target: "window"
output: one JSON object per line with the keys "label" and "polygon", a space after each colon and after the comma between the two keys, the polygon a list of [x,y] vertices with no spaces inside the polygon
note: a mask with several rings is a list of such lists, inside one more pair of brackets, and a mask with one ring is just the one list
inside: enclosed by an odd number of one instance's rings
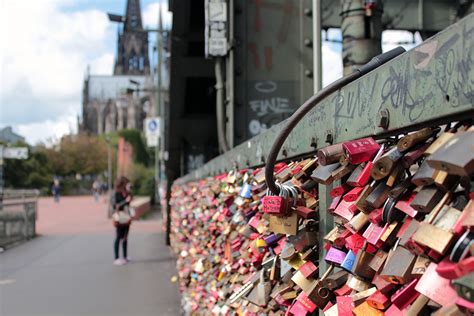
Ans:
{"label": "window", "polygon": [[138,57],[134,51],[133,50],[129,58],[128,63],[128,69],[131,70],[135,70],[139,68],[139,61]]}

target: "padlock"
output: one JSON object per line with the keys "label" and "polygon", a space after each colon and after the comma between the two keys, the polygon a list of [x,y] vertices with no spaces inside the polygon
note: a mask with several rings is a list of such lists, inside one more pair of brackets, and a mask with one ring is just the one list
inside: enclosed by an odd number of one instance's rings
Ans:
{"label": "padlock", "polygon": [[390,299],[385,294],[378,290],[373,293],[367,298],[367,303],[372,307],[379,310],[384,310],[388,308],[391,303]]}
{"label": "padlock", "polygon": [[362,187],[356,187],[344,194],[343,199],[344,201],[349,202],[355,202],[361,193],[363,189]]}
{"label": "padlock", "polygon": [[318,162],[319,164],[324,166],[338,162],[343,155],[344,152],[343,149],[342,143],[338,144],[336,144],[319,149],[318,148],[317,154]]}
{"label": "padlock", "polygon": [[334,164],[330,164],[325,166],[321,165],[320,165],[315,169],[311,175],[311,178],[316,182],[322,184],[327,185],[331,184],[334,180],[333,175],[332,177],[332,172],[340,167],[340,163],[336,163]]}
{"label": "padlock", "polygon": [[346,256],[346,254],[345,252],[340,250],[333,247],[331,247],[326,254],[325,259],[328,263],[335,265],[339,265],[342,263]]}
{"label": "padlock", "polygon": [[398,307],[398,309],[402,310],[406,309],[406,307],[413,303],[420,294],[417,290],[415,290],[417,284],[419,279],[413,279],[412,281],[406,284],[401,288],[396,291],[391,297],[391,301],[393,305]]}
{"label": "padlock", "polygon": [[354,262],[356,258],[355,253],[350,250],[349,250],[341,264],[341,268],[342,268],[350,272],[352,272]]}
{"label": "padlock", "polygon": [[374,256],[374,255],[367,252],[366,250],[367,250],[368,243],[366,240],[363,247],[357,254],[352,268],[352,272],[357,276],[367,280],[371,280],[374,276],[376,272],[376,271],[371,268],[369,264],[372,260]]}
{"label": "padlock", "polygon": [[443,132],[435,139],[427,149],[425,152],[426,157],[431,155],[439,149],[447,142],[453,137],[455,136],[455,134],[451,132]]}
{"label": "padlock", "polygon": [[344,225],[346,228],[354,234],[363,229],[369,222],[369,216],[364,213],[360,212],[356,214],[358,215],[353,216],[349,221],[349,222]]}
{"label": "padlock", "polygon": [[351,164],[356,165],[370,160],[376,155],[380,148],[380,146],[374,139],[370,138],[365,138],[343,143],[344,154],[346,155],[348,159]]}
{"label": "padlock", "polygon": [[380,182],[376,184],[374,188],[366,198],[366,202],[372,209],[381,207],[385,202],[388,196],[388,194],[391,188],[384,183],[384,182]]}
{"label": "padlock", "polygon": [[429,139],[434,134],[438,132],[439,132],[440,128],[430,128],[428,127],[409,134],[403,137],[398,141],[397,146],[397,147],[400,152],[404,152],[410,149],[416,145]]}
{"label": "padlock", "polygon": [[458,133],[452,137],[428,157],[426,161],[431,167],[454,175],[463,176],[470,176],[474,174],[474,157],[472,153],[472,145],[474,142],[474,130],[462,133]]}
{"label": "padlock", "polygon": [[363,303],[373,294],[378,290],[374,287],[370,287],[370,288],[364,291],[359,292],[352,295],[352,300],[354,307],[355,307]]}
{"label": "padlock", "polygon": [[371,171],[371,177],[375,180],[380,180],[384,178],[389,175],[397,164],[398,161],[403,157],[403,153],[398,151],[397,147],[393,147],[375,161],[373,167]]}
{"label": "padlock", "polygon": [[369,283],[362,279],[356,276],[351,274],[349,276],[346,284],[353,290],[359,292],[365,291],[366,290],[370,288],[370,283]]}
{"label": "padlock", "polygon": [[372,170],[373,165],[371,161],[370,161],[365,164],[361,164],[356,167],[351,174],[347,180],[346,183],[354,187],[361,187],[365,186],[368,182],[370,178],[371,168]]}
{"label": "padlock", "polygon": [[464,299],[470,302],[474,302],[474,272],[473,274],[471,270],[471,273],[465,275],[460,278],[453,280],[453,286],[459,296]]}
{"label": "padlock", "polygon": [[395,246],[395,249],[390,250],[387,260],[380,274],[381,277],[390,282],[396,284],[405,284],[409,282],[412,278],[411,274],[416,258],[417,257],[408,250],[401,246]]}
{"label": "padlock", "polygon": [[346,165],[341,165],[336,169],[331,172],[331,176],[333,180],[334,181],[342,179],[345,176],[352,172],[355,168],[355,166],[350,164]]}
{"label": "padlock", "polygon": [[426,161],[424,161],[420,166],[411,179],[411,181],[414,185],[419,186],[428,186],[432,184],[434,184],[434,180],[433,176],[436,171],[436,170],[428,165]]}
{"label": "padlock", "polygon": [[371,307],[367,302],[363,302],[363,303],[359,305],[352,310],[353,315],[358,316],[382,316],[385,314],[384,313],[378,310]]}
{"label": "padlock", "polygon": [[346,283],[349,275],[348,271],[340,270],[338,271],[328,275],[324,280],[321,280],[323,286],[328,288],[331,292],[339,288]]}
{"label": "padlock", "polygon": [[318,214],[316,211],[316,210],[303,206],[298,206],[295,208],[295,212],[302,218],[307,219],[316,219],[318,218]]}
{"label": "padlock", "polygon": [[362,212],[367,213],[369,213],[372,209],[369,205],[367,201],[367,198],[374,189],[377,183],[374,180],[370,185],[366,185],[360,194],[354,205]]}
{"label": "padlock", "polygon": [[425,213],[429,213],[444,196],[444,192],[434,186],[427,186],[417,193],[417,194],[410,204],[413,208],[420,212]]}
{"label": "padlock", "polygon": [[407,169],[422,158],[430,144],[428,143],[423,145],[404,153],[404,155],[401,159],[401,165],[405,168]]}
{"label": "padlock", "polygon": [[312,284],[312,285],[308,292],[304,291],[307,295],[316,306],[320,309],[324,309],[327,304],[332,300],[334,300],[335,296],[333,292],[323,285],[322,281],[333,271],[334,267],[331,265],[318,281]]}
{"label": "padlock", "polygon": [[444,306],[456,301],[457,295],[456,291],[452,288],[450,284],[450,280],[442,278],[436,271],[437,264],[432,262],[428,267],[423,275],[418,282],[415,288],[419,293],[425,296],[439,304]]}
{"label": "padlock", "polygon": [[434,174],[434,183],[436,186],[444,191],[450,191],[454,189],[459,183],[461,179],[460,176],[449,174],[446,172],[442,170],[437,170]]}
{"label": "padlock", "polygon": [[262,203],[262,210],[264,213],[279,216],[286,216],[289,211],[289,200],[288,191],[287,191],[281,187],[279,196],[269,195],[271,191],[268,191],[267,195],[263,198]]}

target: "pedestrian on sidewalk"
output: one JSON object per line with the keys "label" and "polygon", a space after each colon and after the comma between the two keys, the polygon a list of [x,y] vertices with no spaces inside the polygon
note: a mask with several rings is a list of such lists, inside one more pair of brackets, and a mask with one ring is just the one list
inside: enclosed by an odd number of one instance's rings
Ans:
{"label": "pedestrian on sidewalk", "polygon": [[[114,265],[122,265],[130,262],[130,258],[127,255],[127,241],[132,217],[129,212],[130,207],[130,203],[132,199],[130,182],[127,178],[122,176],[117,181],[115,188],[115,195],[113,221],[116,228],[116,236],[114,244],[114,252],[115,256]],[[122,245],[123,259],[120,259],[119,254],[120,242]]]}
{"label": "pedestrian on sidewalk", "polygon": [[59,203],[60,197],[60,184],[59,179],[55,178],[53,182],[52,189],[52,193],[54,197],[54,201],[57,203]]}
{"label": "pedestrian on sidewalk", "polygon": [[99,200],[100,194],[101,194],[100,190],[101,186],[99,181],[97,179],[93,181],[92,188],[92,193],[94,197],[96,202],[100,201]]}

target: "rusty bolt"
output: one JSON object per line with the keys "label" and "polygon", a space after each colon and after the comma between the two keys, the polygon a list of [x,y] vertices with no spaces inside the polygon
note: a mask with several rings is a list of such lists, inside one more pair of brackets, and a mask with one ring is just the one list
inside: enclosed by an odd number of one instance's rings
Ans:
{"label": "rusty bolt", "polygon": [[387,129],[389,126],[389,112],[387,109],[383,109],[379,111],[379,118],[378,127],[380,127],[384,129]]}
{"label": "rusty bolt", "polygon": [[333,137],[332,133],[328,131],[326,135],[326,139],[325,142],[331,144],[332,144],[334,140]]}

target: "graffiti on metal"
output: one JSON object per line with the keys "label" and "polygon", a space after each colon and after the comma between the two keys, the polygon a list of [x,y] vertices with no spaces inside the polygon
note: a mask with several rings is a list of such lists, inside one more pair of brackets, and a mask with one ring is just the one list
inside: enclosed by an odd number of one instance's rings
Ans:
{"label": "graffiti on metal", "polygon": [[[307,115],[292,132],[285,143],[278,159],[282,160],[314,152],[316,148],[325,146],[328,136],[336,143],[370,135],[384,135],[412,128],[435,121],[446,121],[474,116],[474,42],[473,38],[474,26],[474,14],[471,14],[410,51],[400,56],[331,95]],[[263,164],[277,134],[285,122],[282,122],[230,151],[212,160],[201,168],[177,181],[188,181],[221,173],[234,168],[254,167]],[[388,126],[380,128],[380,114],[383,109],[388,115]]]}

